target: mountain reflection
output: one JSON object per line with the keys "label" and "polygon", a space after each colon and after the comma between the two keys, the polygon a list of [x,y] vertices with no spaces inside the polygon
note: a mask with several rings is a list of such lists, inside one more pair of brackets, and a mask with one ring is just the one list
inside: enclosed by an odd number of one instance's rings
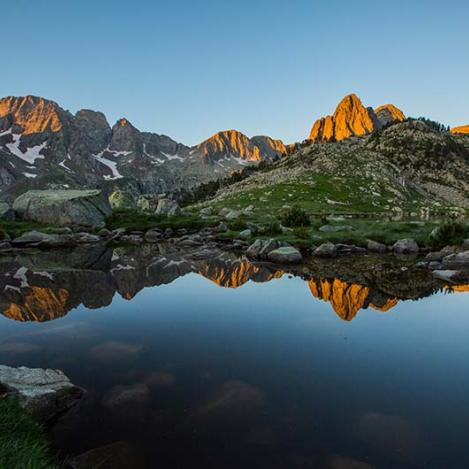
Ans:
{"label": "mountain reflection", "polygon": [[349,264],[346,259],[331,261],[312,260],[301,266],[281,269],[272,264],[256,263],[216,249],[204,248],[182,253],[174,244],[162,244],[131,248],[79,247],[71,251],[58,251],[7,256],[0,258],[0,312],[8,318],[19,321],[49,321],[63,316],[81,304],[90,309],[108,306],[116,293],[129,301],[144,288],[168,284],[189,273],[198,274],[225,288],[238,288],[250,281],[265,282],[280,278],[286,274],[300,277],[305,280],[313,297],[330,303],[336,314],[342,319],[348,321],[352,320],[360,310],[370,308],[380,312],[386,312],[393,308],[399,301],[426,297],[443,288],[450,292],[469,292],[469,285],[443,285],[426,272],[400,269],[402,265],[379,262],[380,268],[371,259],[364,256],[361,263],[355,259]]}

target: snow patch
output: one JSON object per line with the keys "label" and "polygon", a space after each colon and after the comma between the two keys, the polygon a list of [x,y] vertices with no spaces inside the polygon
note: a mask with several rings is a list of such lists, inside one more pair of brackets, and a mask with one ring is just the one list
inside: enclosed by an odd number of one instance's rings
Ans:
{"label": "snow patch", "polygon": [[185,159],[180,156],[181,155],[176,154],[172,155],[164,152],[161,152],[164,156],[170,160],[177,160],[182,161]]}
{"label": "snow patch", "polygon": [[21,281],[20,288],[30,287],[26,276],[26,272],[29,270],[25,267],[20,267],[17,271],[13,276],[13,278]]}
{"label": "snow patch", "polygon": [[47,142],[26,149],[26,152],[24,152],[19,148],[21,136],[20,134],[12,134],[13,138],[13,142],[5,145],[11,153],[30,164],[35,164],[35,159],[44,159],[44,155],[41,154],[41,151],[47,146]]}
{"label": "snow patch", "polygon": [[[105,174],[104,179],[108,180],[112,180],[116,179],[123,178],[123,177],[119,172],[117,169],[117,163],[108,159],[104,158],[103,155],[107,150],[105,150],[101,152],[92,156],[100,163],[106,166],[111,170],[112,174],[112,176],[106,175]],[[114,154],[117,156],[116,152],[109,152]],[[117,152],[119,153],[130,153],[128,152]]]}

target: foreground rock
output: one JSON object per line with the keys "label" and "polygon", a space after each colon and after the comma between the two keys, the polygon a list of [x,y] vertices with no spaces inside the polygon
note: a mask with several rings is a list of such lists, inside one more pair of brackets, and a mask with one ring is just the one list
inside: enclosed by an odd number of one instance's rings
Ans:
{"label": "foreground rock", "polygon": [[17,396],[24,407],[31,412],[35,419],[43,422],[51,420],[59,414],[71,408],[81,398],[84,393],[82,389],[73,384],[62,371],[56,370],[35,368],[35,369],[23,367],[16,368],[0,365],[0,389],[10,394]]}
{"label": "foreground rock", "polygon": [[439,279],[453,284],[460,284],[469,282],[469,271],[447,270],[434,270],[433,273],[434,276]]}
{"label": "foreground rock", "polygon": [[412,239],[401,239],[403,240],[399,240],[393,245],[393,249],[396,254],[401,254],[408,255],[415,254],[419,252],[419,247],[417,243]]}
{"label": "foreground rock", "polygon": [[271,238],[266,240],[262,239],[258,239],[252,244],[248,247],[246,254],[250,259],[263,260],[267,260],[270,252],[283,247],[291,247],[288,243]]}
{"label": "foreground rock", "polygon": [[322,244],[317,248],[314,251],[314,255],[320,257],[336,257],[337,255],[337,247],[332,243],[328,242]]}
{"label": "foreground rock", "polygon": [[41,223],[64,226],[74,224],[88,226],[104,226],[105,218],[111,215],[112,211],[108,198],[99,190],[32,190],[23,194],[16,199],[13,204],[13,209],[22,219],[34,221]]}
{"label": "foreground rock", "polygon": [[469,251],[465,251],[463,252],[451,254],[443,258],[442,265],[443,269],[454,270],[465,269],[469,270]]}
{"label": "foreground rock", "polygon": [[274,250],[268,253],[268,260],[272,262],[285,264],[294,263],[300,263],[303,259],[301,254],[296,248],[289,246],[284,246],[286,247],[281,247]]}

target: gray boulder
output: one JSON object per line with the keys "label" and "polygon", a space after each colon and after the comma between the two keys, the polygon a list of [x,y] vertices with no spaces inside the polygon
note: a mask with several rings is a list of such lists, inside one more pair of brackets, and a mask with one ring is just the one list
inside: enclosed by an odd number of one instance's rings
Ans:
{"label": "gray boulder", "polygon": [[288,243],[271,238],[266,240],[261,239],[257,239],[254,243],[250,245],[246,252],[247,258],[262,260],[266,260],[270,252],[281,247],[290,246]]}
{"label": "gray boulder", "polygon": [[239,218],[242,214],[242,212],[237,210],[231,210],[225,214],[224,217],[227,220],[233,220]]}
{"label": "gray boulder", "polygon": [[419,252],[419,247],[417,243],[412,239],[402,239],[402,240],[395,241],[397,242],[393,245],[393,249],[396,254],[415,254]]}
{"label": "gray boulder", "polygon": [[250,229],[247,229],[240,232],[239,235],[241,239],[249,239],[252,235],[252,233]]}
{"label": "gray boulder", "polygon": [[44,422],[50,420],[59,414],[67,410],[77,403],[84,393],[82,389],[74,385],[61,370],[56,370],[35,368],[35,369],[23,367],[16,368],[0,365],[0,388],[2,388],[9,394],[16,396],[27,410],[31,412],[36,419]]}
{"label": "gray boulder", "polygon": [[202,208],[199,213],[202,216],[211,216],[213,214],[213,210],[212,207],[204,207],[206,208]]}
{"label": "gray boulder", "polygon": [[355,229],[351,226],[347,225],[336,225],[326,224],[328,225],[324,225],[319,228],[319,231],[324,232],[337,232],[352,231]]}
{"label": "gray boulder", "polygon": [[367,247],[368,251],[376,253],[383,253],[387,252],[387,247],[386,245],[372,240],[368,240],[367,245]]}
{"label": "gray boulder", "polygon": [[291,246],[287,246],[285,247],[281,247],[269,252],[267,256],[269,261],[276,263],[288,264],[289,263],[300,263],[302,260],[302,256],[300,252],[295,248]]}
{"label": "gray boulder", "polygon": [[108,198],[99,190],[32,190],[23,194],[16,199],[13,204],[13,208],[20,218],[53,225],[68,225],[73,224],[89,226],[104,226],[105,218],[111,215],[112,211]]}
{"label": "gray boulder", "polygon": [[314,250],[313,254],[318,257],[336,257],[337,255],[337,249],[335,245],[332,243],[328,242],[322,244]]}
{"label": "gray boulder", "polygon": [[109,201],[112,209],[132,209],[137,208],[137,204],[135,199],[132,195],[127,192],[121,191],[113,191],[109,196]]}
{"label": "gray boulder", "polygon": [[162,234],[161,230],[153,229],[147,231],[144,236],[145,241],[149,243],[154,243],[160,241],[162,237]]}
{"label": "gray boulder", "polygon": [[57,247],[64,247],[73,245],[77,242],[72,235],[67,235],[49,234],[36,231],[31,231],[25,233],[19,237],[12,240],[11,243],[15,246],[23,246],[48,247],[52,248]]}
{"label": "gray boulder", "polygon": [[453,270],[460,270],[458,269],[464,270],[469,269],[469,251],[465,251],[463,252],[451,254],[443,258],[442,264],[444,269]]}
{"label": "gray boulder", "polygon": [[461,283],[465,283],[469,281],[469,272],[463,272],[456,270],[433,270],[433,275],[440,280],[451,283],[456,284]]}
{"label": "gray boulder", "polygon": [[8,203],[4,202],[0,202],[0,220],[10,221],[14,221],[16,217],[15,213],[11,206]]}
{"label": "gray boulder", "polygon": [[182,212],[178,204],[173,200],[165,198],[159,200],[157,208],[155,213],[163,215],[172,216],[178,215]]}

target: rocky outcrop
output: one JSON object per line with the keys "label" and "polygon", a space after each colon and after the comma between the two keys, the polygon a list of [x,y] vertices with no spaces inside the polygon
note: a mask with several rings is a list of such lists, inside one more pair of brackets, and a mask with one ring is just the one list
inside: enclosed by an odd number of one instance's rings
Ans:
{"label": "rocky outcrop", "polygon": [[465,126],[460,126],[452,128],[451,131],[452,134],[468,135],[469,133],[469,125],[463,125]]}
{"label": "rocky outcrop", "polygon": [[396,107],[390,104],[379,107],[375,110],[365,107],[357,95],[353,94],[347,96],[340,102],[332,116],[327,116],[316,121],[313,126],[308,139],[315,141],[340,141],[355,136],[362,136],[370,133],[378,129],[387,124],[404,120],[404,114]]}
{"label": "rocky outcrop", "polygon": [[29,191],[19,197],[14,201],[13,208],[22,219],[35,221],[41,223],[56,225],[68,225],[73,224],[91,226],[99,226],[104,224],[105,218],[111,215],[112,211],[108,198],[99,190],[89,190],[85,191],[73,190],[63,190],[57,191],[51,190],[45,191]]}
{"label": "rocky outcrop", "polygon": [[0,389],[17,397],[25,408],[30,412],[36,420],[43,422],[49,421],[59,414],[71,408],[82,396],[84,392],[72,383],[63,372],[59,370],[43,369],[37,368],[33,369],[24,367],[14,368],[8,366],[0,365]]}

